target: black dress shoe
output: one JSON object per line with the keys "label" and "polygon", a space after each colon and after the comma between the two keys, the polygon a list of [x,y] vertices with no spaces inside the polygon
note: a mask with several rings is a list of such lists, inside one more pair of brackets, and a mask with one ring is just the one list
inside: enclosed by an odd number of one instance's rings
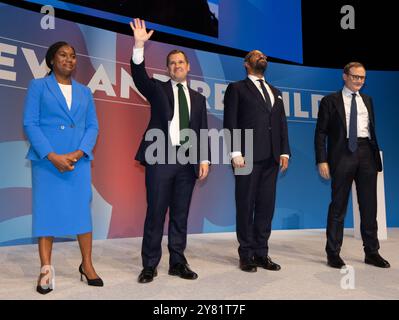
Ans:
{"label": "black dress shoe", "polygon": [[176,264],[169,268],[169,272],[168,273],[169,275],[178,276],[181,278],[189,280],[194,280],[198,278],[198,276],[195,272],[191,270],[187,264],[179,263]]}
{"label": "black dress shoe", "polygon": [[330,267],[340,269],[345,266],[345,263],[339,255],[328,255],[327,258],[327,263]]}
{"label": "black dress shoe", "polygon": [[255,257],[254,260],[256,266],[261,267],[268,270],[275,271],[279,271],[281,268],[281,266],[276,263],[273,262],[269,256],[265,256],[267,257]]}
{"label": "black dress shoe", "polygon": [[49,265],[47,265],[42,267],[40,275],[38,281],[36,289],[37,292],[44,295],[50,293],[55,287],[55,274],[53,266]]}
{"label": "black dress shoe", "polygon": [[373,265],[377,267],[384,268],[390,268],[390,266],[389,262],[382,258],[379,254],[380,253],[377,253],[373,254],[366,254],[365,259],[365,263],[368,264]]}
{"label": "black dress shoe", "polygon": [[138,278],[138,282],[141,283],[147,283],[153,281],[153,278],[157,276],[157,269],[152,267],[145,267],[141,272]]}
{"label": "black dress shoe", "polygon": [[39,293],[43,295],[50,293],[52,291],[54,290],[48,287],[44,288],[39,285],[37,285],[36,290]]}
{"label": "black dress shoe", "polygon": [[86,274],[83,269],[83,265],[81,264],[79,267],[79,271],[81,275],[81,281],[83,281],[83,276],[85,277],[88,285],[91,286],[101,287],[104,286],[103,280],[101,278],[89,279],[87,275]]}
{"label": "black dress shoe", "polygon": [[239,266],[242,271],[247,272],[256,272],[257,270],[257,268],[255,264],[252,260],[244,260],[240,259],[240,263]]}

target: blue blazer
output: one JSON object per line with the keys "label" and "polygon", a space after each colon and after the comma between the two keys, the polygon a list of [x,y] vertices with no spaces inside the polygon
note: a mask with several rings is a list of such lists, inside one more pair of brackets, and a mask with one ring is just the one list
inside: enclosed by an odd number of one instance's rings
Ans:
{"label": "blue blazer", "polygon": [[25,104],[23,123],[25,132],[31,145],[26,158],[32,160],[40,160],[45,158],[50,152],[54,152],[58,154],[65,154],[79,149],[85,153],[85,157],[89,160],[93,159],[92,150],[95,144],[98,133],[98,123],[92,94],[89,88],[79,83],[72,79],[72,103],[71,110],[69,110],[65,99],[54,75],[53,74],[40,79],[35,79],[30,82],[26,99]]}

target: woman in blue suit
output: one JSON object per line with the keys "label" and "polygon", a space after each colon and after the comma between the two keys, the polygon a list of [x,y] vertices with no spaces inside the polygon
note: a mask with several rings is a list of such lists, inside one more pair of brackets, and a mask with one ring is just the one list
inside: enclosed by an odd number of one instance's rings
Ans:
{"label": "woman in blue suit", "polygon": [[51,70],[48,76],[31,81],[27,94],[24,113],[24,126],[25,132],[31,145],[26,158],[31,160],[32,173],[33,223],[33,237],[39,237],[39,251],[41,263],[41,272],[36,289],[39,293],[46,294],[54,289],[54,269],[51,265],[51,257],[53,237],[68,235],[77,235],[82,256],[82,262],[79,268],[82,280],[84,275],[89,285],[103,286],[103,282],[96,272],[92,264],[91,254],[92,250],[92,225],[90,204],[92,196],[91,185],[91,170],[92,150],[96,142],[98,131],[98,124],[92,95],[90,89],[72,79],[72,73],[76,66],[76,57],[74,48],[65,42],[58,42],[49,47],[46,56],[46,64]]}

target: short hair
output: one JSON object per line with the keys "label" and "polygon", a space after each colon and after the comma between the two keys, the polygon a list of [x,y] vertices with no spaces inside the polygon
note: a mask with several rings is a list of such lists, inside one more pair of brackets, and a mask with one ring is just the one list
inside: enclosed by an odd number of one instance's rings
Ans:
{"label": "short hair", "polygon": [[267,57],[264,53],[257,49],[255,49],[247,53],[245,57],[244,58],[244,62],[248,62],[252,56],[253,56],[255,52],[258,52],[265,56],[267,59]]}
{"label": "short hair", "polygon": [[45,58],[46,64],[50,70],[49,75],[53,72],[53,67],[52,63],[51,63],[55,56],[57,52],[60,48],[64,46],[68,46],[73,49],[73,50],[75,54],[75,49],[68,43],[64,41],[60,41],[51,45],[47,50]]}
{"label": "short hair", "polygon": [[248,71],[248,69],[246,64],[245,63],[248,63],[253,54],[253,52],[256,50],[253,50],[249,52],[245,55],[244,59],[244,67],[246,71],[247,73]]}
{"label": "short hair", "polygon": [[253,51],[248,52],[244,58],[244,62],[248,62],[252,56],[254,51],[256,50],[251,50]]}
{"label": "short hair", "polygon": [[166,59],[166,66],[170,65],[169,64],[169,60],[170,56],[175,54],[179,54],[179,53],[183,55],[187,63],[189,63],[188,57],[187,56],[184,51],[177,49],[173,49],[175,50],[170,51],[167,56]]}
{"label": "short hair", "polygon": [[343,71],[345,74],[349,74],[350,69],[354,67],[356,68],[361,67],[364,69],[365,69],[364,65],[362,63],[358,62],[351,62],[346,65],[345,66]]}

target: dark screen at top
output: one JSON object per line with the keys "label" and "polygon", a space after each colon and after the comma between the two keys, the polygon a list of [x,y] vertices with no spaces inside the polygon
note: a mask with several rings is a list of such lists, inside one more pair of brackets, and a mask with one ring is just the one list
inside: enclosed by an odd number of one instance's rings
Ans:
{"label": "dark screen at top", "polygon": [[72,3],[96,9],[103,11],[110,12],[129,17],[139,17],[147,21],[169,26],[189,31],[214,37],[218,37],[218,20],[215,15],[211,10],[206,0],[133,0],[100,1],[88,0],[64,0],[64,2]]}

